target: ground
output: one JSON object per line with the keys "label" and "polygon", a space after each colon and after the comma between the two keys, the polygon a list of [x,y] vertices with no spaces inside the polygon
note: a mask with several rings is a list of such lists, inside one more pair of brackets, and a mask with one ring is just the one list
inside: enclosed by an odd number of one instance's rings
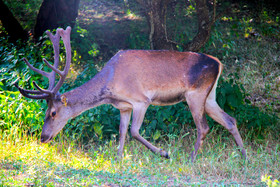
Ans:
{"label": "ground", "polygon": [[127,49],[131,48],[128,41],[130,39],[130,35],[134,32],[136,26],[141,32],[147,33],[148,29],[145,18],[131,13],[125,12],[129,7],[121,7],[126,5],[122,3],[115,3],[114,1],[94,0],[92,1],[81,1],[80,6],[79,15],[77,19],[79,24],[82,28],[86,28],[90,34],[94,39],[94,42],[98,43],[99,45],[100,52],[105,60],[113,56],[118,50],[123,49]]}

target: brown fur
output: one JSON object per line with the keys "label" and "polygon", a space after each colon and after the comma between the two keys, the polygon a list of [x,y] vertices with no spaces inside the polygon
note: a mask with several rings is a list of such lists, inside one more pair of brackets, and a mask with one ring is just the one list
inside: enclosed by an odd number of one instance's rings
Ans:
{"label": "brown fur", "polygon": [[[146,110],[150,104],[157,105],[171,105],[183,101],[188,103],[198,129],[198,136],[194,151],[191,156],[193,161],[209,129],[205,116],[206,111],[212,117],[228,129],[233,123],[232,118],[223,112],[220,108],[216,110],[215,92],[217,81],[222,70],[222,64],[214,57],[203,54],[190,52],[160,51],[129,50],[118,52],[94,78],[80,87],[64,94],[68,99],[71,110],[72,117],[78,115],[85,110],[103,104],[108,103],[119,109],[121,114],[120,131],[120,148],[117,155],[122,156],[124,140],[130,118],[129,117],[133,109],[133,119],[131,129],[131,135],[154,152],[168,158],[168,153],[154,146],[138,134],[143,121]],[[238,145],[243,149],[243,145],[242,140],[236,127],[232,133],[239,134],[234,136]],[[206,101],[213,104],[214,108],[208,107],[205,108]]]}

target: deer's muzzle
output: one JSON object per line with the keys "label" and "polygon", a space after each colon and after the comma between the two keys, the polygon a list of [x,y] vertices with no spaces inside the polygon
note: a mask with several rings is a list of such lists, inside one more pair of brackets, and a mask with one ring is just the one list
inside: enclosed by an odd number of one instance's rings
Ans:
{"label": "deer's muzzle", "polygon": [[46,134],[41,134],[41,143],[46,143],[50,142],[53,138],[53,136],[45,135]]}

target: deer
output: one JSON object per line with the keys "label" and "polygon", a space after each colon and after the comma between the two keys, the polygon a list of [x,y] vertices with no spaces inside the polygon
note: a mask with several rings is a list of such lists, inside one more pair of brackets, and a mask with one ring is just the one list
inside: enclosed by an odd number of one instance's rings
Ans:
{"label": "deer", "polygon": [[[98,73],[90,80],[84,84],[68,92],[61,94],[59,90],[63,84],[70,68],[71,60],[71,50],[70,39],[71,27],[68,26],[65,30],[61,28],[56,29],[56,34],[46,31],[53,45],[54,51],[54,62],[52,66],[44,57],[43,62],[53,71],[46,72],[36,68],[30,64],[26,58],[23,59],[27,66],[34,71],[49,79],[49,87],[46,89],[39,87],[37,83],[33,81],[33,84],[36,90],[26,90],[15,84],[20,93],[25,97],[33,99],[42,99],[47,101],[48,108],[46,112],[41,135],[41,143],[49,143],[62,129],[68,121],[68,120],[77,116],[83,112],[94,107],[105,104],[111,104],[120,111],[119,142],[119,148],[117,154],[118,158],[122,159],[125,140],[132,113],[132,121],[130,131],[133,138],[140,142],[153,152],[165,158],[169,158],[169,153],[155,146],[145,139],[139,134],[139,130],[142,124],[146,112],[149,105],[157,105],[162,106],[175,104],[183,101],[187,102],[197,130],[197,137],[193,150],[190,155],[191,161],[194,161],[199,150],[202,145],[205,138],[210,129],[206,120],[206,114],[223,126],[232,134],[238,147],[244,157],[246,158],[246,151],[243,145],[242,139],[238,130],[236,120],[221,109],[216,101],[216,90],[218,81],[223,69],[223,64],[216,58],[206,54],[191,52],[183,52],[163,50],[122,50],[116,53]],[[63,71],[59,70],[59,46],[60,36],[66,49],[66,60]],[[57,73],[60,77],[56,84],[55,77]]]}

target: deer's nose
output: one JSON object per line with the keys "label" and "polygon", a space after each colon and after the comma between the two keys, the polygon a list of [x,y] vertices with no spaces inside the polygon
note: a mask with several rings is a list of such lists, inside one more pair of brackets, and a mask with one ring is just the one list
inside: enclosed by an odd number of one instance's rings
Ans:
{"label": "deer's nose", "polygon": [[53,138],[53,137],[45,134],[41,134],[41,143],[46,143],[50,142]]}

